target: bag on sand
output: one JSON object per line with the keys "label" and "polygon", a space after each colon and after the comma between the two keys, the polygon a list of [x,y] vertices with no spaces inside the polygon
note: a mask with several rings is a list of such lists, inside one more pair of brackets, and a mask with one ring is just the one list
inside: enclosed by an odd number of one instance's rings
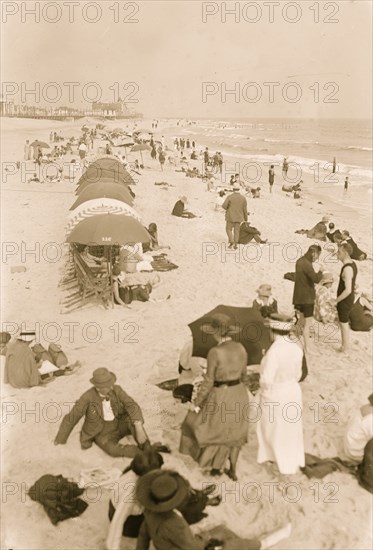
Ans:
{"label": "bag on sand", "polygon": [[48,351],[51,357],[51,361],[54,365],[58,367],[58,368],[63,367],[68,365],[68,360],[66,355],[62,350],[60,345],[53,343],[51,343],[48,348]]}
{"label": "bag on sand", "polygon": [[149,301],[150,295],[153,287],[149,284],[145,285],[131,285],[121,288],[120,296],[122,300],[123,300],[125,304],[129,304],[133,301],[137,300],[143,302]]}

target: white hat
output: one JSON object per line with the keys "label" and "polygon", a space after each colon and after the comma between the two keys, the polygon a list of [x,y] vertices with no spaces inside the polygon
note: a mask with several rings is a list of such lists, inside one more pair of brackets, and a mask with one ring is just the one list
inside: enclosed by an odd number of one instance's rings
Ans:
{"label": "white hat", "polygon": [[18,335],[17,334],[17,339],[27,342],[30,342],[36,339],[36,334],[35,330],[31,330],[21,329]]}

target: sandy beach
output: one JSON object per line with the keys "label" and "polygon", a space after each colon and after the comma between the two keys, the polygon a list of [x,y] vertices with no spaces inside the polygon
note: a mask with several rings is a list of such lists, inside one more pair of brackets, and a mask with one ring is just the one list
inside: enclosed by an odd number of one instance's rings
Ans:
{"label": "sandy beach", "polygon": [[[66,445],[57,447],[52,444],[62,417],[88,386],[93,369],[104,366],[116,372],[119,384],[141,405],[149,438],[169,444],[173,453],[165,456],[165,466],[176,469],[196,487],[207,481],[196,463],[178,452],[180,425],[186,413],[185,406],[175,401],[170,393],[154,385],[177,376],[178,353],[189,334],[188,323],[219,304],[250,306],[260,283],[271,283],[280,311],[291,312],[293,284],[282,276],[294,270],[295,262],[312,242],[294,230],[311,227],[327,213],[337,227],[349,229],[357,242],[368,252],[368,260],[358,263],[358,286],[371,294],[371,211],[354,208],[354,192],[347,198],[323,192],[322,185],[315,185],[310,174],[304,174],[304,198],[296,201],[281,191],[282,180],[279,168],[273,194],[269,195],[266,175],[260,183],[263,192],[259,200],[248,199],[251,223],[260,229],[269,244],[252,246],[237,252],[227,251],[224,214],[214,210],[215,196],[200,179],[187,178],[167,162],[163,173],[146,151],[143,170],[134,189],[136,194],[135,207],[146,224],[157,222],[160,242],[170,245],[169,259],[180,267],[176,270],[161,274],[161,283],[154,291],[154,298],[171,294],[171,299],[158,303],[133,302],[130,309],[90,304],[70,314],[62,304],[67,292],[60,286],[68,265],[68,247],[65,243],[65,222],[74,198],[74,180],[53,184],[27,183],[35,165],[30,161],[14,175],[3,174],[2,218],[2,329],[12,333],[23,322],[36,327],[42,343],[58,341],[71,361],[80,360],[83,367],[72,377],[60,378],[45,387],[18,390],[2,385],[2,522],[2,549],[104,549],[108,527],[107,508],[111,491],[89,489],[85,498],[90,505],[81,517],[52,526],[42,507],[28,498],[27,490],[43,473],[60,474],[77,481],[82,470],[95,467],[124,468],[130,460],[110,458],[95,446],[85,451],[80,450],[79,429],[75,428]],[[239,457],[237,485],[224,475],[218,482],[223,499],[221,506],[209,510],[209,516],[192,528],[197,532],[224,522],[242,536],[258,536],[291,520],[294,529],[290,538],[274,547],[280,549],[371,549],[371,497],[352,476],[336,472],[320,480],[299,476],[287,487],[256,462],[257,444],[254,420],[250,426],[249,441]],[[323,457],[343,456],[343,432],[350,415],[371,394],[371,333],[353,332],[351,360],[337,356],[333,348],[340,334],[321,330],[309,357],[309,375],[302,385],[304,407],[303,417],[306,452]],[[48,140],[50,130],[61,131],[63,136],[78,135],[82,121],[64,123],[2,118],[2,163],[22,161],[25,139]],[[172,207],[181,194],[188,196],[190,210],[202,217],[189,220],[170,216]],[[161,123],[157,131],[171,148],[174,137],[185,132],[171,121]],[[337,278],[341,267],[325,245],[320,259]],[[165,190],[153,184],[166,180],[172,186]],[[135,548],[135,542],[126,539],[123,549]],[[26,268],[23,272],[11,272],[17,265]],[[129,160],[137,158],[136,153],[129,153]],[[201,140],[198,149],[209,144]],[[27,179],[21,172],[27,167]],[[146,128],[149,121],[139,123]]]}

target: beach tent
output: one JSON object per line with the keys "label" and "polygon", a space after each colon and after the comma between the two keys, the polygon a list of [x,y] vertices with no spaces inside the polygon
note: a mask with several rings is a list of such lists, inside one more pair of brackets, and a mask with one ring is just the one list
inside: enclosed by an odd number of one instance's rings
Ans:
{"label": "beach tent", "polygon": [[74,203],[70,208],[70,210],[74,210],[78,206],[83,203],[89,200],[101,198],[110,198],[118,200],[124,202],[129,205],[133,206],[134,201],[128,190],[125,186],[112,183],[93,183],[83,190]]}
{"label": "beach tent", "polygon": [[232,340],[242,343],[248,354],[248,365],[259,364],[263,356],[263,350],[266,351],[271,346],[269,328],[264,324],[264,320],[259,311],[253,308],[248,308],[220,305],[188,325],[192,332],[193,338],[193,356],[202,357],[206,358],[208,353],[211,348],[218,345],[212,334],[207,334],[201,330],[201,327],[210,324],[212,315],[218,313],[227,315],[232,320],[232,324],[238,329],[238,334],[231,335]]}
{"label": "beach tent", "polygon": [[76,209],[70,212],[67,218],[66,233],[68,235],[76,225],[84,219],[97,215],[108,214],[112,214],[117,215],[122,214],[133,217],[141,223],[141,217],[132,207],[125,203],[114,199],[103,198],[87,201],[78,206]]}

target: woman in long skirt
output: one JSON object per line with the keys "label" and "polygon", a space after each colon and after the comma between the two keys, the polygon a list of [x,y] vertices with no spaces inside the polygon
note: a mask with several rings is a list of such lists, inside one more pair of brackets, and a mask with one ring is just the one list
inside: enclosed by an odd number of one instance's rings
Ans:
{"label": "woman in long skirt", "polygon": [[281,315],[273,314],[269,323],[274,341],[262,360],[260,372],[260,418],[257,425],[257,434],[259,446],[258,453],[258,462],[276,462],[281,474],[296,474],[299,467],[305,466],[302,417],[302,394],[299,382],[302,376],[302,369],[303,349],[299,343],[290,338],[289,334],[293,327],[292,320]]}
{"label": "woman in long skirt", "polygon": [[[237,461],[241,447],[248,441],[249,404],[248,391],[244,383],[246,379],[247,353],[242,344],[231,341],[229,337],[233,329],[226,325],[224,330],[222,320],[220,320],[220,336],[215,335],[218,345],[210,350],[207,357],[207,372],[192,406],[193,407],[183,422],[180,446],[180,452],[191,455],[200,465],[203,469],[209,471],[213,475],[219,475],[225,471],[232,479],[237,480],[236,471]],[[224,469],[229,460],[229,469]]]}

